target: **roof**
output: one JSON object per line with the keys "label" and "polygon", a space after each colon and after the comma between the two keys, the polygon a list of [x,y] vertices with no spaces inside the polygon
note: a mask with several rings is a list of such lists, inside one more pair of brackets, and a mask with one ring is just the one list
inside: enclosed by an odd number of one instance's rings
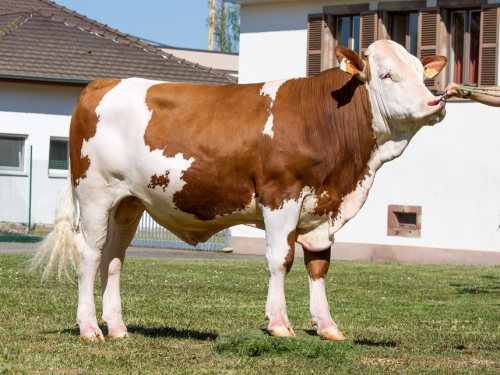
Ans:
{"label": "roof", "polygon": [[180,59],[145,41],[118,31],[48,0],[0,0],[0,78],[15,78],[32,80],[57,81],[87,83],[99,78],[119,78],[138,77],[166,81],[200,83],[222,85],[236,82],[235,78],[223,72]]}

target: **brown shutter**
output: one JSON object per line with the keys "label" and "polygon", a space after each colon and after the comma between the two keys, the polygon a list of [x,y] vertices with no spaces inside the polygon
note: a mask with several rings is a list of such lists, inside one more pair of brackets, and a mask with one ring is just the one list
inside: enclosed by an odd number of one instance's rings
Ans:
{"label": "brown shutter", "polygon": [[[417,55],[419,59],[429,56],[437,55],[439,30],[441,19],[439,11],[439,8],[427,8],[419,10],[418,29],[419,37]],[[438,80],[440,76],[438,76],[431,80],[426,80],[425,85],[431,90],[439,90],[440,86]]]}
{"label": "brown shutter", "polygon": [[308,15],[308,44],[307,48],[308,52],[307,57],[307,77],[313,76],[317,74],[321,71],[321,63],[322,41],[322,32],[323,26],[325,22],[325,14],[315,14],[313,15]]}
{"label": "brown shutter", "polygon": [[481,14],[481,24],[480,47],[479,70],[479,86],[497,86],[497,74],[498,36],[498,6],[493,7],[483,6]]}
{"label": "brown shutter", "polygon": [[374,42],[378,37],[378,11],[367,11],[361,13],[360,32],[360,53],[363,58],[365,50]]}
{"label": "brown shutter", "polygon": [[324,70],[334,66],[333,40],[333,36],[329,26],[330,17],[324,14],[315,14],[311,15],[308,15],[308,30],[307,77],[313,76]]}

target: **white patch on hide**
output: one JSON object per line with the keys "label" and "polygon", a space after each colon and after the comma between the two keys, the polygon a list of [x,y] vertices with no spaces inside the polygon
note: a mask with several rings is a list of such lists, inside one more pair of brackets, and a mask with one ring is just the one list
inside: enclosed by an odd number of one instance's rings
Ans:
{"label": "white patch on hide", "polygon": [[347,72],[347,68],[346,67],[349,62],[346,58],[343,58],[341,62],[340,63],[340,69],[345,72]]}
{"label": "white patch on hide", "polygon": [[[329,234],[332,236],[350,220],[357,214],[367,200],[369,190],[373,184],[375,172],[371,167],[369,172],[361,182],[357,184],[354,190],[342,198],[341,204],[337,216],[332,218],[332,224],[329,230]],[[373,156],[368,165],[370,166]]]}
{"label": "white patch on hide", "polygon": [[274,102],[276,98],[277,93],[280,87],[287,80],[281,80],[277,81],[268,82],[264,83],[260,91],[260,95],[268,95],[271,99],[271,103],[268,112],[269,112],[269,116],[265,125],[264,129],[262,133],[269,136],[272,139],[274,135],[273,126],[273,114],[271,113]]}
{"label": "white patch on hide", "polygon": [[[173,195],[182,189],[186,182],[182,180],[183,173],[194,163],[194,158],[185,159],[182,153],[178,153],[173,157],[165,157],[162,150],[155,150],[151,151],[149,146],[145,144],[144,134],[153,114],[146,104],[146,97],[148,89],[154,85],[165,82],[133,78],[123,80],[105,95],[97,107],[96,112],[98,119],[95,136],[82,144],[82,156],[88,155],[90,160],[90,166],[87,172],[87,180],[104,178],[108,181],[112,181],[114,176],[127,176],[127,184],[119,185],[130,191],[120,192],[119,188],[113,193],[118,196],[132,192],[139,196],[139,192],[147,187],[153,174],[160,177],[168,173],[168,185],[155,187],[161,194],[165,201],[172,204]],[[116,179],[115,184],[111,184],[110,188],[117,189]]]}

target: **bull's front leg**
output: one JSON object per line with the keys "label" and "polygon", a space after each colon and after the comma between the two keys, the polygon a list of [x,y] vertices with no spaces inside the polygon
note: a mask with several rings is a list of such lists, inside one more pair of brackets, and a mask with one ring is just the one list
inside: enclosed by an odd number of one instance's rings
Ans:
{"label": "bull's front leg", "polygon": [[265,312],[266,314],[266,319],[269,319],[268,331],[272,336],[285,337],[295,337],[295,334],[287,316],[286,302],[284,288],[285,278],[292,266],[294,258],[295,242],[295,231],[300,211],[300,204],[297,202],[286,202],[281,209],[272,210],[262,207],[264,217],[266,234],[266,257],[270,276],[269,279],[269,288]]}
{"label": "bull's front leg", "polygon": [[326,296],[325,285],[325,279],[330,265],[331,247],[324,251],[314,252],[303,248],[305,265],[308,273],[310,292],[310,308],[311,318],[313,322],[317,327],[317,332],[320,337],[329,340],[339,341],[347,339],[339,329],[336,323],[332,320],[328,303]]}

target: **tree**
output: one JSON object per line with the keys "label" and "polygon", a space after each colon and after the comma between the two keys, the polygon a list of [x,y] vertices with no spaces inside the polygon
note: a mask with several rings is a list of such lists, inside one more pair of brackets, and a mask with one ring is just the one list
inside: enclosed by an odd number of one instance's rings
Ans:
{"label": "tree", "polygon": [[207,19],[207,25],[209,29],[209,50],[213,50],[227,52],[238,52],[239,48],[240,24],[240,6],[235,4],[229,4],[222,0],[210,0],[208,3],[210,11],[210,15]]}

